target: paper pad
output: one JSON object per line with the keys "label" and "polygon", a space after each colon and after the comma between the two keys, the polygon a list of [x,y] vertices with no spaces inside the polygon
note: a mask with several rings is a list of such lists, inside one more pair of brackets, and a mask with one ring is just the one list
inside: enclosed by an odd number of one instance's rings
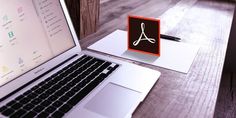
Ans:
{"label": "paper pad", "polygon": [[106,53],[112,55],[124,58],[127,58],[132,60],[141,62],[168,69],[174,70],[179,72],[186,73],[188,72],[195,57],[196,56],[199,49],[199,46],[192,45],[180,42],[173,41],[162,39],[161,40],[161,56],[159,57],[154,56],[145,54],[143,54],[127,50],[127,32],[125,31],[117,30],[87,48],[93,50],[94,50]]}

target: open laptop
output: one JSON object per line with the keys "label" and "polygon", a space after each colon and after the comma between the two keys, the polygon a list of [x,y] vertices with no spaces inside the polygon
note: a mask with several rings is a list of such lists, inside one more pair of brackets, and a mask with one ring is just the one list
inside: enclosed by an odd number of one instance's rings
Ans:
{"label": "open laptop", "polygon": [[71,21],[64,0],[5,0],[0,2],[0,78],[0,117],[25,118],[37,117],[41,118],[45,117],[96,118],[130,118],[135,109],[146,96],[161,74],[154,70],[142,67],[105,56],[100,55],[89,51],[82,51]]}

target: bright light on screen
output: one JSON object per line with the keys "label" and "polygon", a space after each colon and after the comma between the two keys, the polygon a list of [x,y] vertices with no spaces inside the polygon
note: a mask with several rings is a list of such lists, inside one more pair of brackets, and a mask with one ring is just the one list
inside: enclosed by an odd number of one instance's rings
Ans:
{"label": "bright light on screen", "polygon": [[0,85],[9,81],[15,78],[47,61],[67,50],[75,46],[70,33],[61,8],[58,0],[1,0],[0,3],[0,78]]}

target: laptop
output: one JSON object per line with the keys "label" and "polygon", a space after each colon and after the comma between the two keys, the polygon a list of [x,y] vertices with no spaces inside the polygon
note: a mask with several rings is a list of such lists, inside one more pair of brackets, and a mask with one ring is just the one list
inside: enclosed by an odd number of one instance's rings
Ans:
{"label": "laptop", "polygon": [[137,107],[145,98],[160,76],[160,72],[116,59],[86,50],[82,50],[75,32],[65,4],[65,0],[9,0],[7,1],[0,1],[0,78],[0,117],[21,118],[27,118],[40,117],[38,118],[50,117],[61,118],[59,117],[78,118],[130,118]]}

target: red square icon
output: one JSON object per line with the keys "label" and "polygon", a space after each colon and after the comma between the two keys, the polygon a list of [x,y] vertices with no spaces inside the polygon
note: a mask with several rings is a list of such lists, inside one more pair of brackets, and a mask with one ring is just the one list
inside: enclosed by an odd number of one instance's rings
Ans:
{"label": "red square icon", "polygon": [[128,50],[134,51],[142,53],[149,54],[156,56],[160,56],[160,20],[158,19],[141,17],[139,16],[129,16],[128,19]]}

